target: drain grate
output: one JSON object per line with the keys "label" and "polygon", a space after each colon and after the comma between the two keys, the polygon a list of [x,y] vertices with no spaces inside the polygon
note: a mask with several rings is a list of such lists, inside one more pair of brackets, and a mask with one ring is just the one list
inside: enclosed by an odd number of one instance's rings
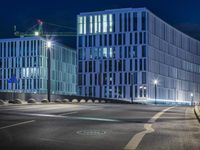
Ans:
{"label": "drain grate", "polygon": [[101,130],[83,130],[75,132],[80,135],[86,135],[90,136],[101,135],[106,134],[106,132]]}

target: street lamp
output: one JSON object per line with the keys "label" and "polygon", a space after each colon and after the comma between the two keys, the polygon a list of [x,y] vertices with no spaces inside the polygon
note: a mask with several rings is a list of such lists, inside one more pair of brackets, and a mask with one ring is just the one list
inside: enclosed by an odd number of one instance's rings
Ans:
{"label": "street lamp", "polygon": [[35,36],[39,36],[41,34],[37,31],[35,31],[34,34]]}
{"label": "street lamp", "polygon": [[191,107],[193,104],[193,100],[194,94],[192,93],[190,94],[191,98]]}
{"label": "street lamp", "polygon": [[50,53],[52,46],[52,41],[47,41],[46,45],[47,49],[47,67],[48,71],[47,74],[48,72],[47,86],[47,98],[50,103],[51,100],[51,78],[50,80],[51,76],[51,64],[50,57]]}
{"label": "street lamp", "polygon": [[158,80],[154,80],[155,92],[155,104],[156,106],[157,93],[157,88]]}

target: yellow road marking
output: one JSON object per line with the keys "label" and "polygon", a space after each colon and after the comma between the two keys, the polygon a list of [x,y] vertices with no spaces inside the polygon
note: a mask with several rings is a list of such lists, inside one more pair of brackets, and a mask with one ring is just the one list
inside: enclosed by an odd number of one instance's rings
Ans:
{"label": "yellow road marking", "polygon": [[152,127],[152,123],[156,122],[156,120],[160,118],[160,116],[166,112],[167,111],[175,107],[170,107],[166,109],[165,109],[160,112],[156,114],[149,120],[147,124],[144,124],[144,129],[147,129],[144,131],[140,132],[133,136],[131,140],[129,142],[125,147],[124,150],[135,150],[138,146],[142,140],[145,135],[149,133],[151,133],[155,131]]}

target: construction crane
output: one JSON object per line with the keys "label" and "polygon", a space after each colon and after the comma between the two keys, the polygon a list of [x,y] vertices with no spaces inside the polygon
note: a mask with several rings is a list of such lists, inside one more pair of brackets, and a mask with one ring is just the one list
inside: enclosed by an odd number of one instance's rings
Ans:
{"label": "construction crane", "polygon": [[37,22],[38,23],[34,25],[29,29],[25,32],[21,32],[17,31],[17,28],[15,24],[14,29],[14,35],[20,37],[26,37],[37,36],[46,37],[61,36],[61,37],[68,36],[77,36],[76,32],[45,32],[44,29],[44,24],[50,26],[52,26],[60,28],[67,28],[72,30],[76,30],[76,29],[66,26],[59,25],[51,23],[45,22],[41,21],[43,20],[38,19]]}

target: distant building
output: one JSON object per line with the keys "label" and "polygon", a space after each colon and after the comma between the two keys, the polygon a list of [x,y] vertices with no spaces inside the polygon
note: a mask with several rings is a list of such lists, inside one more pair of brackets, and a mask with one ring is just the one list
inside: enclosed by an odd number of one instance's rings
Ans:
{"label": "distant building", "polygon": [[77,46],[78,54],[78,84],[79,94],[85,96],[120,99],[130,101],[133,96],[133,100],[155,100],[155,91],[154,80],[158,80],[157,91],[157,99],[161,100],[180,101],[191,101],[191,93],[194,93],[194,100],[200,100],[200,42],[179,31],[156,16],[146,8],[129,8],[125,9],[120,9],[108,10],[96,12],[80,13],[77,24],[78,28]]}
{"label": "distant building", "polygon": [[[13,91],[21,93],[21,92],[26,93],[47,93],[47,42],[44,38],[36,37],[23,37],[25,38],[0,39],[0,92],[9,92]],[[53,42],[51,50],[50,48],[51,54],[51,94],[62,94],[66,95],[76,94],[76,51],[70,48],[62,46],[63,45]],[[9,80],[13,77],[17,79],[17,83],[14,83],[12,88],[12,83],[9,83]]]}

